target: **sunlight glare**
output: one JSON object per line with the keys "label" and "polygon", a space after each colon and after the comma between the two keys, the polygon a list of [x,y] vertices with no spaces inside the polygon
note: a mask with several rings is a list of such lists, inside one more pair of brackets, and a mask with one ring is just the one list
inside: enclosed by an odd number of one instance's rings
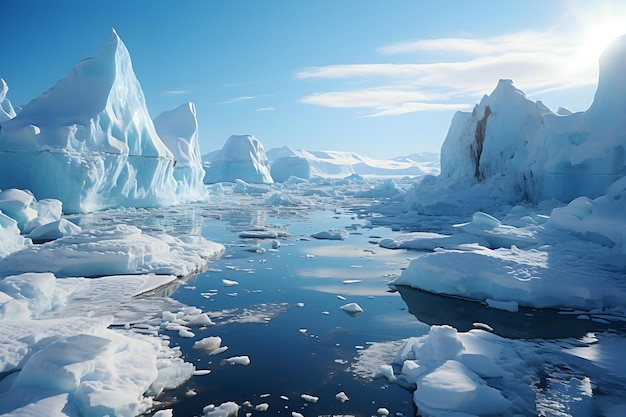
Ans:
{"label": "sunlight glare", "polygon": [[586,39],[581,48],[581,54],[584,59],[590,59],[597,60],[609,44],[616,38],[626,33],[626,30],[623,24],[619,24],[615,22],[604,22],[589,30]]}

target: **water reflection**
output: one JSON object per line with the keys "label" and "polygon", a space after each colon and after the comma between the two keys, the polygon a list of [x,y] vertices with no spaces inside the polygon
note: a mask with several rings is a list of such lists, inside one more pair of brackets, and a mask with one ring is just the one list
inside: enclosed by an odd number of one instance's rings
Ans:
{"label": "water reflection", "polygon": [[519,312],[511,312],[490,308],[478,302],[430,293],[406,286],[396,286],[397,290],[408,307],[410,313],[420,321],[429,325],[450,325],[461,331],[467,331],[476,327],[473,323],[483,323],[493,328],[493,332],[503,337],[519,339],[546,339],[581,338],[590,332],[605,330],[615,328],[616,323],[600,323],[590,320],[577,319],[577,314],[561,314],[556,310],[547,309],[542,310],[520,307]]}

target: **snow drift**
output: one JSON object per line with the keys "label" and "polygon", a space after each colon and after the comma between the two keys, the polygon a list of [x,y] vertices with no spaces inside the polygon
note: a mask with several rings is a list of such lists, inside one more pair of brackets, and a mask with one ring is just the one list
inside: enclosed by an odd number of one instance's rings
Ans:
{"label": "snow drift", "polygon": [[67,77],[59,81],[50,89],[26,105],[18,115],[2,123],[0,134],[0,188],[16,188],[29,189],[40,198],[54,198],[62,200],[65,212],[86,212],[125,205],[141,207],[152,207],[172,204],[187,198],[177,194],[177,182],[174,176],[174,155],[160,139],[149,116],[142,90],[133,70],[129,52],[114,30],[107,43],[97,56],[86,59],[76,64]]}

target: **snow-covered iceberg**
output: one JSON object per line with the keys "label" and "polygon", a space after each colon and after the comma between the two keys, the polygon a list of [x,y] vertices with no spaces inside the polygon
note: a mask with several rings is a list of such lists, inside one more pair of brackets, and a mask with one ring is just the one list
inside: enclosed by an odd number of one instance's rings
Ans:
{"label": "snow-covered iceberg", "polygon": [[0,123],[11,119],[15,117],[16,113],[9,99],[7,98],[8,86],[4,79],[0,78]]}
{"label": "snow-covered iceberg", "polygon": [[205,159],[206,165],[205,169],[206,173],[204,181],[207,183],[230,182],[234,182],[238,179],[248,183],[254,183],[269,184],[274,182],[270,173],[270,166],[262,144],[258,139],[251,135],[231,135],[220,151],[212,155],[210,160]]}
{"label": "snow-covered iceberg", "polygon": [[206,200],[207,194],[203,180],[205,173],[203,166],[198,139],[198,126],[195,105],[191,103],[185,103],[172,110],[161,113],[154,121],[156,132],[174,156],[174,168],[173,175],[177,182],[177,195],[183,195],[192,200]]}
{"label": "snow-covered iceberg", "polygon": [[172,204],[189,199],[177,193],[177,182],[174,175],[174,156],[157,134],[147,109],[143,92],[133,70],[129,52],[114,30],[107,43],[97,56],[86,59],[76,64],[67,77],[59,81],[50,89],[29,103],[14,117],[2,123],[0,134],[0,188],[16,188],[29,189],[39,198],[55,198],[62,201],[65,212],[88,212],[118,206],[153,207]]}
{"label": "snow-covered iceberg", "polygon": [[593,103],[587,111],[577,113],[553,112],[542,103],[529,100],[522,91],[516,88],[511,80],[500,80],[494,91],[482,99],[471,112],[456,112],[441,150],[441,174],[436,178],[429,178],[420,185],[413,194],[413,206],[424,213],[434,213],[447,207],[464,208],[470,213],[479,210],[490,211],[503,204],[514,204],[521,201],[536,203],[549,199],[556,199],[566,203],[580,196],[595,198],[604,194],[608,186],[626,174],[626,93],[622,68],[626,62],[626,36],[615,40],[601,56],[599,82]]}

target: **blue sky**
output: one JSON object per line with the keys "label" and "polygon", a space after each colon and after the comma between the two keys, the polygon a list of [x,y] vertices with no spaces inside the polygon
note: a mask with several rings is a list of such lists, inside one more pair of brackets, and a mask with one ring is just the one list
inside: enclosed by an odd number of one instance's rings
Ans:
{"label": "blue sky", "polygon": [[491,92],[500,78],[509,78],[533,100],[540,100],[554,110],[561,106],[574,111],[585,110],[592,101],[597,79],[597,54],[608,39],[626,31],[626,2],[618,0],[573,1],[551,0],[500,1],[336,0],[204,0],[188,1],[134,0],[130,1],[0,0],[0,36],[2,40],[0,74],[10,86],[8,97],[15,106],[28,103],[66,75],[77,61],[98,54],[114,27],[129,50],[152,117],[190,100],[196,104],[202,153],[219,149],[231,134],[254,134],[267,149],[285,145],[302,149],[353,151],[373,157],[390,157],[418,152],[439,152],[453,114],[458,110],[470,110],[483,95]]}

